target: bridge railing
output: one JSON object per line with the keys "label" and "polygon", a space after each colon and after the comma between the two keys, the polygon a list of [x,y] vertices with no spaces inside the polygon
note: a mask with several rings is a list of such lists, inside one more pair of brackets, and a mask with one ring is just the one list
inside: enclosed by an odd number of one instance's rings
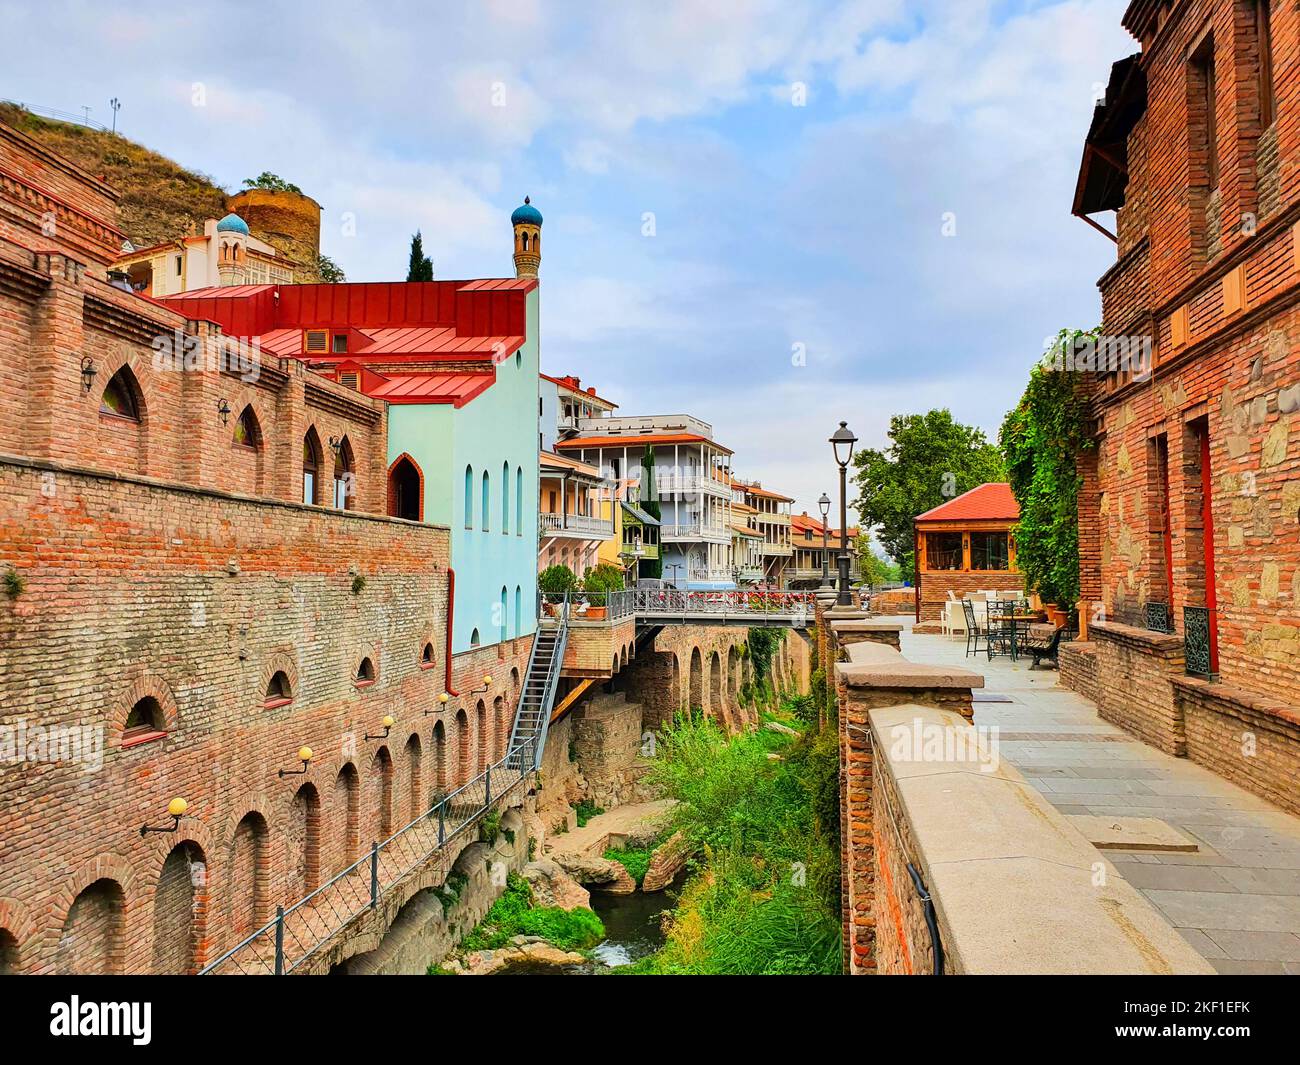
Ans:
{"label": "bridge railing", "polygon": [[811,620],[815,609],[815,595],[798,592],[764,592],[740,590],[726,591],[698,591],[663,589],[638,589],[632,593],[635,597],[635,612],[638,617],[675,616],[705,617],[709,616],[744,617],[798,622]]}
{"label": "bridge railing", "polygon": [[199,975],[220,974],[282,975],[294,972],[334,936],[368,909],[376,909],[385,892],[442,852],[450,869],[453,843],[459,843],[496,804],[525,784],[535,760],[535,739],[524,741],[473,779],[437,800],[426,812],[383,841],[372,843],[369,853],[287,908],[278,906],[276,917],[201,969]]}

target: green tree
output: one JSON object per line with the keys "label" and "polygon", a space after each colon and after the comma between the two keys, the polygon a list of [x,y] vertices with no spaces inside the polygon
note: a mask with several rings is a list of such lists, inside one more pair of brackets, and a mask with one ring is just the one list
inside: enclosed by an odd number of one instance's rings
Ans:
{"label": "green tree", "polygon": [[892,444],[884,450],[866,449],[855,455],[855,481],[860,494],[856,504],[864,525],[877,528],[879,541],[907,579],[915,578],[913,518],[980,484],[1002,480],[1006,475],[1001,455],[980,429],[956,422],[948,409],[934,409],[925,414],[897,415],[892,418],[888,435]]}
{"label": "green tree", "polygon": [[287,182],[278,175],[264,170],[260,175],[255,178],[244,179],[243,184],[245,188],[294,193],[301,195],[302,191],[297,185]]}
{"label": "green tree", "polygon": [[[662,512],[657,492],[654,448],[651,444],[645,449],[642,459],[642,474],[640,494],[638,506],[645,513],[656,520],[662,520]],[[663,579],[662,543],[658,555],[655,559],[643,560],[640,564],[640,575],[648,579]]]}
{"label": "green tree", "polygon": [[1029,382],[1018,406],[1006,415],[998,439],[1006,460],[1009,481],[1021,511],[1016,530],[1017,563],[1029,587],[1037,591],[1044,601],[1071,606],[1079,597],[1078,494],[1081,482],[1076,463],[1077,455],[1095,447],[1086,401],[1076,374],[1054,368],[1051,362],[1058,351],[1075,350],[1074,344],[1096,340],[1099,331],[1061,330],[1053,347],[1031,370]]}
{"label": "green tree", "polygon": [[861,535],[855,539],[854,547],[859,563],[859,571],[864,582],[874,587],[901,580],[900,571],[898,565],[883,558],[874,550],[869,536]]}
{"label": "green tree", "polygon": [[321,254],[317,258],[318,273],[322,282],[327,283],[342,283],[346,281],[346,277],[342,268],[327,255]]}
{"label": "green tree", "polygon": [[425,255],[423,248],[421,231],[417,231],[413,236],[411,242],[407,281],[412,282],[430,281],[434,280],[433,264],[430,258]]}

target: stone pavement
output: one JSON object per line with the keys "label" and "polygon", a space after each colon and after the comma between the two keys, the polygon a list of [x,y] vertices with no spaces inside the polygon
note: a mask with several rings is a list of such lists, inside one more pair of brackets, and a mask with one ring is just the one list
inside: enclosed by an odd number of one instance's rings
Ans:
{"label": "stone pavement", "polygon": [[1159,818],[1194,838],[1200,849],[1195,853],[1100,851],[1221,974],[1300,974],[1300,819],[1189,761],[1166,755],[1100,719],[1092,702],[1057,684],[1057,673],[1048,667],[1031,671],[1027,658],[1013,664],[1006,657],[965,656],[965,639],[913,634],[907,618],[901,651],[911,661],[965,666],[986,676],[985,696],[1007,696],[1010,702],[976,702],[975,724],[1000,728],[1000,751],[1062,814]]}

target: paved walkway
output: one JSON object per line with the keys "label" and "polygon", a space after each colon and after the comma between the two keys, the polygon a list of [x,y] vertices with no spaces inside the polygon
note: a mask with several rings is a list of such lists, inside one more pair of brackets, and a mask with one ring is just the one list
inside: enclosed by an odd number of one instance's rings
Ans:
{"label": "paved walkway", "polygon": [[667,819],[674,802],[669,798],[642,803],[620,806],[591,818],[586,825],[561,834],[549,834],[546,839],[546,851],[572,854],[588,854],[611,833],[627,834],[661,826]]}
{"label": "paved walkway", "polygon": [[1300,974],[1300,819],[1189,761],[1170,757],[1100,719],[1093,703],[1057,684],[1057,673],[1048,667],[1030,672],[1027,659],[1012,664],[1007,658],[965,657],[965,640],[911,633],[909,618],[901,642],[903,655],[916,662],[963,665],[986,676],[986,694],[1009,697],[1010,702],[976,702],[976,724],[1000,727],[1001,753],[1063,814],[1158,818],[1192,836],[1201,845],[1196,853],[1104,851],[1128,882],[1140,890],[1221,974]]}

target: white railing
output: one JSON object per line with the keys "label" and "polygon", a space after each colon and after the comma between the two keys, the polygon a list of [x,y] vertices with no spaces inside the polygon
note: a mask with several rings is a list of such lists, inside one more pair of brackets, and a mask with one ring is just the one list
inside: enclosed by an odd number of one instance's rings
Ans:
{"label": "white railing", "polygon": [[540,524],[544,533],[560,535],[568,534],[588,536],[596,536],[603,539],[613,536],[613,521],[584,515],[541,513]]}
{"label": "white railing", "polygon": [[699,541],[704,540],[722,543],[729,542],[731,535],[730,531],[727,527],[720,525],[709,525],[698,523],[686,524],[664,525],[661,529],[661,541],[677,540],[682,541]]}

